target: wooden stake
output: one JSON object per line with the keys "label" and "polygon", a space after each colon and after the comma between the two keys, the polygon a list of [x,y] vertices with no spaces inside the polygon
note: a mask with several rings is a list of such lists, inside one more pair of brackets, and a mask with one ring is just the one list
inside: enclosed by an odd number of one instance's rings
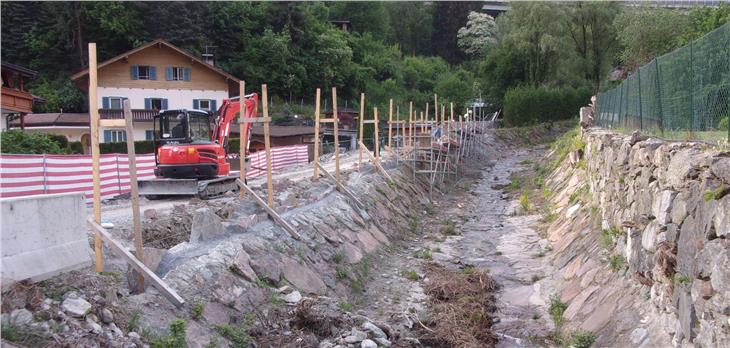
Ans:
{"label": "wooden stake", "polygon": [[414,117],[413,110],[413,102],[409,100],[409,111],[408,132],[408,144],[413,147],[413,115]]}
{"label": "wooden stake", "polygon": [[[240,166],[239,177],[241,181],[246,182],[246,163],[245,163],[247,148],[248,139],[247,138],[250,133],[246,131],[246,138],[244,138],[244,127],[247,127],[249,125],[240,122],[245,119],[245,81],[241,80],[239,84],[239,100],[240,108],[239,115],[239,158]],[[246,193],[244,190],[240,190],[240,198],[244,198]]]}
{"label": "wooden stake", "polygon": [[391,98],[389,101],[389,112],[388,133],[388,148],[391,153],[391,155],[393,154],[392,145],[392,132],[393,112],[393,101]]}
{"label": "wooden stake", "polygon": [[239,179],[237,179],[236,182],[241,189],[247,191],[254,199],[254,201],[260,205],[274,221],[281,225],[290,235],[290,236],[295,239],[300,241],[301,237],[292,226],[287,223],[277,212],[252,190],[245,184]]}
{"label": "wooden stake", "polygon": [[[424,121],[427,122],[429,122],[429,104],[428,102],[426,103],[425,116]],[[422,132],[425,133],[426,131],[426,127],[425,123],[421,126],[423,127]]]}
{"label": "wooden stake", "polygon": [[318,174],[319,166],[318,168],[319,154],[319,145],[320,139],[319,141],[320,123],[320,89],[318,88],[316,89],[315,108],[315,128],[314,151],[314,158],[313,179],[317,181],[319,176]]}
{"label": "wooden stake", "polygon": [[[91,142],[92,162],[93,184],[93,208],[94,220],[97,224],[101,224],[101,204],[100,181],[100,160],[99,137],[99,119],[97,93],[97,66],[96,43],[88,43],[89,57],[89,102],[90,120]],[[102,252],[102,240],[100,236],[95,233],[94,242],[96,272],[102,272],[104,269],[104,262]]]}
{"label": "wooden stake", "polygon": [[339,181],[333,176],[320,164],[316,162],[315,167],[320,167],[322,174],[331,180],[335,182],[336,186],[339,191],[347,196],[355,202],[359,207],[359,208],[364,209],[365,205],[349,190]]}
{"label": "wooden stake", "polygon": [[450,121],[453,122],[454,120],[454,113],[453,102],[451,102],[450,105]]}
{"label": "wooden stake", "polygon": [[335,156],[336,178],[339,182],[341,173],[340,172],[340,167],[339,144],[339,136],[338,134],[339,122],[337,104],[336,88],[334,87],[332,88],[333,104],[333,108],[334,130]]}
{"label": "wooden stake", "polygon": [[95,231],[95,235],[107,242],[108,246],[118,255],[119,255],[131,266],[138,272],[151,281],[151,284],[157,289],[171,302],[177,307],[181,307],[185,302],[173,289],[169,287],[152,271],[142,262],[129,252],[126,247],[125,247],[115,240],[113,238],[101,225],[90,219],[86,223]]}
{"label": "wooden stake", "polygon": [[389,182],[393,182],[393,180],[376,159],[370,152],[364,144],[364,143],[360,142],[359,145],[361,149],[363,149],[370,159],[370,160],[376,168]]}
{"label": "wooden stake", "polygon": [[[271,152],[270,135],[269,121],[265,121],[263,125],[264,129],[264,137],[266,157],[266,165],[268,198],[268,202],[269,206],[273,208],[273,189],[272,166]],[[262,87],[263,105],[263,115],[265,119],[269,119],[268,110],[268,104],[267,85],[263,83]]]}
{"label": "wooden stake", "polygon": [[380,162],[379,136],[378,117],[377,108],[373,108],[374,116],[374,146],[375,156],[376,162]]}
{"label": "wooden stake", "polygon": [[[365,94],[361,92],[360,104],[359,127],[359,142],[363,142],[364,129],[365,107],[364,109],[365,103]],[[359,170],[361,165],[362,165],[363,151],[364,150],[360,149],[359,150],[358,170]]]}
{"label": "wooden stake", "polygon": [[[129,165],[130,184],[131,194],[130,193],[133,221],[133,228],[135,240],[135,251],[137,259],[144,262],[141,222],[140,215],[138,187],[136,169],[136,155],[134,146],[133,119],[129,99],[124,99],[123,104],[123,110],[125,119],[126,133],[127,150]],[[140,292],[144,292],[144,276],[138,272],[138,281]]]}
{"label": "wooden stake", "polygon": [[438,99],[437,94],[434,94],[434,125],[436,125],[438,123],[439,119],[439,114]]}

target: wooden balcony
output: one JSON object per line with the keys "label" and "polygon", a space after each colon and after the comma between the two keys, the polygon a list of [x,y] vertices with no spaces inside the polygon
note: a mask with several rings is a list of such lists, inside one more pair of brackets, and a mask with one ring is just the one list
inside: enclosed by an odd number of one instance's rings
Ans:
{"label": "wooden balcony", "polygon": [[1,106],[4,112],[5,111],[21,113],[32,113],[33,96],[28,92],[22,91],[15,89],[3,86],[2,89],[2,97]]}
{"label": "wooden balcony", "polygon": [[[159,115],[159,110],[151,109],[133,109],[131,110],[134,121],[153,121],[153,117]],[[99,109],[99,114],[101,119],[124,119],[123,109]]]}

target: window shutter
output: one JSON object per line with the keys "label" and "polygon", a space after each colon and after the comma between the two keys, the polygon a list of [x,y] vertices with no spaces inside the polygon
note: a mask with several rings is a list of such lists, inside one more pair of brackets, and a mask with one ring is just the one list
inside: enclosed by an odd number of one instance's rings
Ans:
{"label": "window shutter", "polygon": [[144,98],[144,101],[145,109],[149,110],[152,109],[151,104],[151,99],[149,98]]}
{"label": "window shutter", "polygon": [[122,140],[122,141],[126,142],[127,138],[126,137],[126,132],[124,129],[122,132],[121,130]]}
{"label": "window shutter", "polygon": [[153,131],[151,130],[145,130],[145,140],[153,140]]}
{"label": "window shutter", "polygon": [[173,78],[173,68],[171,67],[166,67],[166,79],[167,81],[171,81]]}
{"label": "window shutter", "polygon": [[210,106],[211,112],[213,112],[217,111],[216,100],[212,99],[214,100],[210,100]]}
{"label": "window shutter", "polygon": [[110,102],[109,97],[102,97],[102,108],[105,109],[109,109],[110,107]]}
{"label": "window shutter", "polygon": [[184,68],[183,71],[183,80],[186,81],[190,81],[191,79],[191,68]]}
{"label": "window shutter", "polygon": [[138,78],[138,66],[136,65],[132,65],[131,68],[131,79],[133,80],[137,80]]}
{"label": "window shutter", "polygon": [[149,79],[152,80],[156,80],[156,67],[152,66],[150,66],[149,69]]}
{"label": "window shutter", "polygon": [[104,142],[107,143],[111,141],[111,130],[104,130]]}
{"label": "window shutter", "polygon": [[199,109],[199,99],[193,99],[193,109]]}
{"label": "window shutter", "polygon": [[163,98],[162,101],[162,109],[167,110],[168,108],[168,100],[167,98]]}

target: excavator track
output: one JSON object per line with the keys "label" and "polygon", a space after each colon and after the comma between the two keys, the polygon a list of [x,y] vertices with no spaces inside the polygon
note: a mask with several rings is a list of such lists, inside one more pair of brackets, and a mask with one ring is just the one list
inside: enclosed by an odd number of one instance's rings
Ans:
{"label": "excavator track", "polygon": [[240,187],[236,184],[237,174],[228,176],[211,179],[179,179],[157,178],[150,180],[143,180],[139,181],[139,194],[147,197],[151,199],[161,198],[167,196],[194,196],[205,200],[220,197],[229,191],[238,192]]}

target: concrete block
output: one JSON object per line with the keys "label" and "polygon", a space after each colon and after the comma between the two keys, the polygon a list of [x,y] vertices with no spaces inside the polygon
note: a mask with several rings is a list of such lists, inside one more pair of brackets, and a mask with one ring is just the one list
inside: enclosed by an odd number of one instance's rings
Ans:
{"label": "concrete block", "polygon": [[89,243],[87,229],[85,225],[86,213],[85,199],[83,193],[68,193],[64,194],[42,195],[0,199],[2,238],[2,270],[1,274],[4,287],[20,280],[42,281],[61,273],[85,267],[92,263],[92,250]]}

